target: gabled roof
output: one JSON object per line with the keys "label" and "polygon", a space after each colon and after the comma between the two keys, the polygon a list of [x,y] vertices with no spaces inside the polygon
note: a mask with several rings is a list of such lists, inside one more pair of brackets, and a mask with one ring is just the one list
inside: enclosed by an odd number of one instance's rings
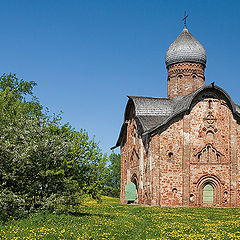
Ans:
{"label": "gabled roof", "polygon": [[[167,124],[172,120],[177,117],[189,112],[193,103],[195,98],[201,93],[205,91],[213,91],[223,95],[228,103],[229,107],[236,118],[240,119],[240,108],[235,104],[233,102],[228,94],[221,88],[213,84],[200,88],[191,94],[185,96],[173,98],[166,98],[146,97],[128,96],[129,100],[126,109],[133,103],[133,105],[135,112],[135,118],[141,125],[142,131],[141,133],[143,137],[148,136],[146,139],[152,134],[159,129]],[[127,111],[125,111],[125,116],[124,123],[121,130],[118,140],[116,144],[112,149],[121,145],[121,140],[124,134],[123,132],[126,129]]]}

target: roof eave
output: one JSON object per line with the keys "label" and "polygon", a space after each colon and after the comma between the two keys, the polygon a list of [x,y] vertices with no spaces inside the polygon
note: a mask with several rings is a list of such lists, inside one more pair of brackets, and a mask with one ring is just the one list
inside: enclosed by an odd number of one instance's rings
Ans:
{"label": "roof eave", "polygon": [[240,118],[240,114],[238,111],[237,113],[236,107],[231,98],[225,90],[217,86],[212,83],[212,84],[204,86],[200,88],[193,93],[191,94],[193,95],[192,98],[187,99],[187,103],[185,108],[178,111],[174,114],[170,116],[160,124],[155,127],[152,128],[147,131],[144,132],[143,135],[147,135],[147,134],[151,135],[151,134],[165,125],[170,121],[176,117],[182,114],[184,114],[191,109],[190,108],[190,107],[193,100],[199,93],[207,89],[216,89],[224,94],[225,96],[229,101],[232,108],[232,110],[233,114]]}
{"label": "roof eave", "polygon": [[121,143],[124,136],[124,131],[126,128],[127,124],[125,121],[122,125],[118,139],[115,146],[111,147],[110,149],[112,150],[122,145],[121,144]]}

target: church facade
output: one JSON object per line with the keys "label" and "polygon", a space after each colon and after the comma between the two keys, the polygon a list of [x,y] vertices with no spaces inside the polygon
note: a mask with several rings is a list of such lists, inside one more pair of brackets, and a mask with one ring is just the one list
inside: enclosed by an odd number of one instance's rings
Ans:
{"label": "church facade", "polygon": [[129,96],[125,111],[124,120],[117,143],[113,148],[121,147],[121,203],[133,202],[139,204],[166,206],[208,206],[231,207],[240,207],[240,108],[235,104],[224,90],[213,83],[205,86],[205,77],[204,73],[207,59],[205,49],[190,33],[185,26],[183,31],[167,50],[165,60],[168,73],[167,86],[168,98]]}

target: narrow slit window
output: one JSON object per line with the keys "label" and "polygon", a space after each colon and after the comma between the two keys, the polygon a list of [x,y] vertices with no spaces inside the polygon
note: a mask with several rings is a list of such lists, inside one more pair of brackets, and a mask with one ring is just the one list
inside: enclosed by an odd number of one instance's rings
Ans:
{"label": "narrow slit window", "polygon": [[212,109],[212,100],[209,100],[208,104],[209,102],[209,109]]}

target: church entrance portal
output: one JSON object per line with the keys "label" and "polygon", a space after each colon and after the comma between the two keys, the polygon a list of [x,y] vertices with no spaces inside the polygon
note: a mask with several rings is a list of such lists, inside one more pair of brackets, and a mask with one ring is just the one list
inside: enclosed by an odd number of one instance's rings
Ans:
{"label": "church entrance portal", "polygon": [[222,186],[221,182],[217,176],[208,174],[201,177],[196,184],[197,190],[197,194],[198,196],[196,200],[195,204],[199,206],[219,206],[221,202],[221,184]]}
{"label": "church entrance portal", "polygon": [[203,204],[213,204],[214,202],[214,190],[211,184],[206,184],[203,189]]}
{"label": "church entrance portal", "polygon": [[138,196],[137,197],[138,188],[137,179],[137,175],[135,174],[134,173],[131,179],[131,183],[130,181],[125,187],[125,200],[129,203],[133,203],[137,200]]}
{"label": "church entrance portal", "polygon": [[125,187],[125,200],[129,203],[133,203],[136,199],[136,186],[133,182],[129,182]]}

